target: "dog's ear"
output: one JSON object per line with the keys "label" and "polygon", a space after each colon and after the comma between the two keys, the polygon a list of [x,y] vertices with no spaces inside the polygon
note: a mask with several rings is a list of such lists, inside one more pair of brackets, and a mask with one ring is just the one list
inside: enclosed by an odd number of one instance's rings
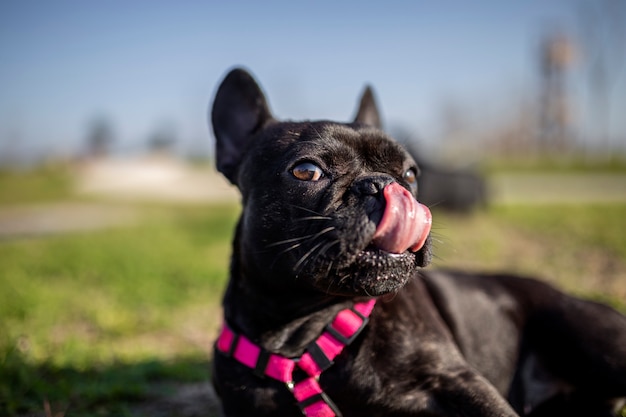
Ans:
{"label": "dog's ear", "polygon": [[359,107],[354,122],[364,124],[375,127],[382,130],[382,125],[380,116],[374,95],[372,88],[368,85],[365,89],[361,97]]}
{"label": "dog's ear", "polygon": [[224,79],[219,87],[214,100],[211,115],[211,120],[216,142],[216,161],[217,169],[232,183],[237,185],[237,171],[248,143],[254,134],[273,118],[264,95],[257,83],[249,73],[243,69],[237,68],[230,71]]}

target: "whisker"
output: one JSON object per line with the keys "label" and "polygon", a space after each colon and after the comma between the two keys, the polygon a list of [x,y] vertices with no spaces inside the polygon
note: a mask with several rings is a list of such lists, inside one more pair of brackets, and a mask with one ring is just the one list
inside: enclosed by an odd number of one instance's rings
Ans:
{"label": "whisker", "polygon": [[311,209],[306,208],[301,206],[290,204],[291,207],[305,211],[313,214],[317,216],[323,216],[323,214],[315,211]]}
{"label": "whisker", "polygon": [[393,300],[394,299],[395,299],[399,292],[399,289],[398,289],[393,292],[385,296],[385,301],[388,302]]}
{"label": "whisker", "polygon": [[441,244],[445,244],[446,242],[445,240],[435,237],[431,235],[432,242],[434,243]]}
{"label": "whisker", "polygon": [[[339,240],[335,240],[326,244],[316,255],[315,260],[317,260],[324,256],[325,253],[333,246],[341,242]],[[328,279],[333,265],[333,261],[329,259],[325,274],[323,277],[324,279]],[[332,281],[329,281],[327,292],[330,292],[330,290],[332,286]]]}
{"label": "whisker", "polygon": [[314,239],[326,233],[335,229],[335,226],[329,226],[321,231],[316,233],[304,236],[293,238],[271,243],[265,246],[268,248],[290,243],[297,242],[308,239]]}
{"label": "whisker", "polygon": [[280,257],[279,256],[284,254],[299,247],[304,243],[302,242],[298,243],[297,243],[283,250],[276,255],[276,258]]}
{"label": "whisker", "polygon": [[333,261],[330,261],[328,267],[326,271],[325,277],[328,278],[330,276],[330,272],[332,268],[333,264]]}
{"label": "whisker", "polygon": [[317,135],[319,139],[323,140],[322,136],[321,135],[317,129],[316,130],[315,126],[311,126],[314,131]]}
{"label": "whisker", "polygon": [[[295,249],[301,246],[305,242],[300,242],[284,249],[277,254],[276,255],[272,263],[272,269],[274,265],[282,255]],[[301,240],[305,238],[300,238],[298,239],[293,239],[296,240]],[[312,236],[311,234],[309,237]]]}
{"label": "whisker", "polygon": [[330,242],[320,250],[320,251],[317,257],[322,256],[333,246],[341,242],[338,240],[334,240],[336,241]]}
{"label": "whisker", "polygon": [[324,278],[328,280],[327,293],[329,293],[331,289],[333,284],[332,280],[329,279],[331,268],[332,270],[333,263],[334,262],[330,261],[326,271],[326,273],[324,276]]}
{"label": "whisker", "polygon": [[312,240],[321,236],[324,234],[336,229],[334,226],[330,226],[313,235]]}
{"label": "whisker", "polygon": [[294,265],[293,269],[295,272],[300,270],[299,269],[300,265],[302,265],[304,261],[306,261],[309,256],[314,253],[314,251],[320,247],[323,243],[324,242],[320,242],[309,250],[306,254],[302,256],[298,262]]}
{"label": "whisker", "polygon": [[438,201],[428,205],[428,209],[435,208],[440,205],[444,203],[446,201],[444,200],[440,200]]}
{"label": "whisker", "polygon": [[349,278],[350,278],[350,274],[347,274],[345,275],[339,279],[338,284],[339,285],[340,285]]}
{"label": "whisker", "polygon": [[434,260],[438,261],[442,261],[442,262],[446,260],[445,258],[439,255],[433,254],[431,255]]}
{"label": "whisker", "polygon": [[332,218],[327,216],[323,216],[319,215],[320,216],[312,216],[300,218],[293,220],[295,222],[299,221],[316,220],[331,220]]}
{"label": "whisker", "polygon": [[[293,238],[270,244],[267,246],[270,247],[277,246],[281,244],[296,243],[283,250],[276,255],[274,259],[274,264],[280,256],[301,246],[310,240],[312,243],[316,239],[329,232],[336,229],[334,226],[330,226],[314,234],[296,238]],[[319,248],[325,242],[320,242],[308,251],[298,262],[293,269],[294,271],[298,271],[299,266],[312,254],[312,252]]]}
{"label": "whisker", "polygon": [[314,236],[314,234],[310,234],[305,236],[293,238],[288,239],[276,242],[266,245],[267,248],[272,247],[278,246],[284,244],[296,242],[301,241]]}

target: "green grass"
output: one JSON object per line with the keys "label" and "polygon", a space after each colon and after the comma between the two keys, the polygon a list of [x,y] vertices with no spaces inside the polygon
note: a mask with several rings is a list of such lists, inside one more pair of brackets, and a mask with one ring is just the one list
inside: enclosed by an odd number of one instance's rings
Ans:
{"label": "green grass", "polygon": [[495,214],[498,218],[513,224],[525,232],[547,235],[565,243],[570,242],[597,247],[616,254],[620,259],[626,259],[626,204],[596,204],[574,205],[558,205],[543,206],[504,206],[496,208]]}
{"label": "green grass", "polygon": [[[227,273],[230,236],[238,209],[230,206],[148,209],[142,223],[137,226],[86,233],[0,243],[0,318],[0,333],[5,336],[0,342],[0,409],[8,408],[10,412],[30,412],[41,409],[45,400],[71,403],[72,415],[80,415],[97,407],[105,415],[115,415],[127,401],[139,398],[148,380],[173,374],[198,379],[198,362],[205,362],[216,327],[221,318],[218,306]],[[208,378],[208,367],[203,367],[204,378]]]}
{"label": "green grass", "polygon": [[168,381],[193,382],[206,380],[208,371],[206,358],[195,356],[178,358],[174,361],[156,359],[132,362],[98,363],[85,367],[51,365],[49,362],[34,364],[26,359],[23,354],[15,349],[4,353],[4,357],[0,357],[3,375],[0,387],[1,409],[10,415],[24,413],[42,412],[47,404],[53,412],[71,415],[96,415],[129,416],[133,414],[132,405],[140,401],[155,401],[171,392]]}
{"label": "green grass", "polygon": [[[0,240],[0,409],[10,415],[43,415],[46,404],[60,416],[138,416],[137,407],[170,396],[177,384],[209,380],[210,347],[222,316],[218,304],[226,281],[231,237],[239,208],[233,205],[203,206],[138,206],[140,222],[104,230],[15,240]],[[482,270],[504,270],[540,276],[569,291],[606,301],[626,312],[626,203],[594,205],[502,205],[468,216],[456,216],[434,210],[435,266],[450,266]],[[71,190],[61,172],[46,178],[36,171],[33,176],[13,177],[8,188],[0,188],[0,203],[43,202],[71,197]],[[53,184],[50,190],[42,191],[47,180]],[[6,185],[7,177],[0,176],[0,185]],[[9,188],[12,199],[4,194]]]}

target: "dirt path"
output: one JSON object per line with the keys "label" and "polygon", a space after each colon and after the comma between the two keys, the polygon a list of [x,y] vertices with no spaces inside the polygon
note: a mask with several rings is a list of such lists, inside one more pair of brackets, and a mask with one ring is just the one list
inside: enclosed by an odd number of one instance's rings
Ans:
{"label": "dirt path", "polygon": [[626,175],[608,174],[504,174],[497,175],[489,181],[491,196],[494,203],[509,204],[542,204],[565,203],[570,204],[596,202],[601,203],[626,202]]}
{"label": "dirt path", "polygon": [[132,206],[99,202],[59,202],[33,205],[18,205],[0,209],[0,239],[7,239],[48,235],[62,233],[94,230],[109,227],[130,224],[138,218],[139,212],[137,208]]}
{"label": "dirt path", "polygon": [[207,204],[215,202],[225,202],[236,203],[239,197],[235,188],[213,169],[195,169],[173,162],[166,162],[149,160],[140,165],[124,161],[115,161],[104,164],[91,165],[78,171],[75,184],[75,199],[69,201],[0,207],[0,239],[9,239],[25,237],[42,236],[60,233],[86,231],[109,227],[129,224],[141,218],[143,204]]}

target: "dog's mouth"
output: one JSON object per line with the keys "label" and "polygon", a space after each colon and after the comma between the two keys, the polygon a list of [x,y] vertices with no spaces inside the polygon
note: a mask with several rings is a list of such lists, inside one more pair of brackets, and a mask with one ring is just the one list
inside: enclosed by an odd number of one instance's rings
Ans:
{"label": "dog's mouth", "polygon": [[427,265],[430,259],[430,252],[427,244],[432,224],[432,217],[428,208],[418,202],[409,191],[397,183],[391,183],[384,188],[383,193],[385,201],[385,206],[372,238],[368,245],[350,258],[348,272],[343,277],[352,279],[341,280],[338,286],[346,290],[369,295],[380,295],[397,290],[406,284],[418,268]]}
{"label": "dog's mouth", "polygon": [[408,251],[416,253],[424,246],[430,232],[432,223],[432,215],[427,207],[417,202],[410,192],[400,185],[394,182],[386,186],[383,191],[385,202],[385,208],[372,240],[372,245],[376,248],[392,254],[400,254]]}

